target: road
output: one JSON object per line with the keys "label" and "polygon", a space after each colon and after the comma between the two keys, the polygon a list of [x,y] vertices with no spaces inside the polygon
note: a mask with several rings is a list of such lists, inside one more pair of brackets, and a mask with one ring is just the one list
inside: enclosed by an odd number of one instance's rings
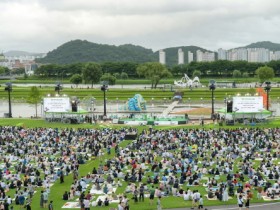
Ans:
{"label": "road", "polygon": [[[265,210],[263,209],[270,210],[279,210],[280,208],[280,202],[275,202],[277,203],[264,203],[254,204],[250,205],[250,209],[257,210]],[[226,205],[224,206],[218,206],[204,207],[208,210],[237,210],[239,209],[237,205]],[[169,209],[164,209],[167,210],[183,210],[192,209],[189,207],[185,208]],[[244,207],[243,207],[243,210],[247,209]]]}

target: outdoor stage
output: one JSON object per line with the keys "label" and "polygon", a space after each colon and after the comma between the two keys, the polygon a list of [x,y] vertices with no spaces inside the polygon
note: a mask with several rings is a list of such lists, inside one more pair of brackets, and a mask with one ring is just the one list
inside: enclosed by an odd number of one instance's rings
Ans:
{"label": "outdoor stage", "polygon": [[136,117],[129,118],[125,118],[113,119],[113,123],[116,124],[135,125],[176,125],[187,124],[188,120],[185,116],[180,116],[156,117],[148,117],[145,115]]}

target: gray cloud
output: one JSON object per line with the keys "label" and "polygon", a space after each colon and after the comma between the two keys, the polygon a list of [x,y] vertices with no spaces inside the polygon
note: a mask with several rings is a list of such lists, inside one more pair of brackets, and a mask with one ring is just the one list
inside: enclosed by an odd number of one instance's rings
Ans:
{"label": "gray cloud", "polygon": [[5,51],[13,49],[40,52],[48,52],[63,43],[75,39],[85,39],[98,43],[118,44],[130,43],[144,46],[156,50],[167,47],[187,45],[197,45],[212,50],[216,50],[221,47],[226,49],[248,44],[252,42],[267,40],[275,42],[280,42],[278,35],[280,31],[279,25],[280,21],[280,3],[276,0],[237,0],[233,1],[225,0],[152,0],[71,0],[0,0],[0,7],[0,49]]}

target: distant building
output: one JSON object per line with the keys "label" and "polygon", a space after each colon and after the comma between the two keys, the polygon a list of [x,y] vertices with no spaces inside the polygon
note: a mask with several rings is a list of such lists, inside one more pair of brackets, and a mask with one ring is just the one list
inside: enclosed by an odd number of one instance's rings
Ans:
{"label": "distant building", "polygon": [[260,48],[249,48],[247,49],[248,53],[248,62],[269,62],[270,60],[270,51],[268,49]]}
{"label": "distant building", "polygon": [[219,49],[218,50],[218,60],[226,60],[227,58],[227,51],[221,48]]}
{"label": "distant building", "polygon": [[190,62],[194,61],[194,56],[192,52],[188,51],[188,63],[192,63]]}
{"label": "distant building", "polygon": [[211,52],[206,52],[208,51],[204,52],[200,51],[202,50],[198,50],[196,51],[197,57],[197,62],[208,62],[215,61],[215,53]]}
{"label": "distant building", "polygon": [[274,52],[270,52],[270,60],[280,60],[280,51],[276,51]]}
{"label": "distant building", "polygon": [[184,53],[182,49],[180,47],[178,50],[178,62],[179,66],[180,64],[184,64]]}
{"label": "distant building", "polygon": [[165,65],[166,63],[166,55],[165,51],[161,50],[159,50],[159,63],[160,63]]}
{"label": "distant building", "polygon": [[238,48],[240,49],[234,49],[227,51],[227,60],[233,61],[240,60],[247,61],[248,59],[248,54],[247,49],[243,48]]}

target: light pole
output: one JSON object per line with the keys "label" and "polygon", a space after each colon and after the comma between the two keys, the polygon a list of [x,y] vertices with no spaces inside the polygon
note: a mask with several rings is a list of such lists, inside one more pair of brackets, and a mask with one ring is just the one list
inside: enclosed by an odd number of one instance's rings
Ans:
{"label": "light pole", "polygon": [[8,93],[8,96],[9,110],[8,118],[12,118],[11,102],[11,95],[10,94],[12,90],[12,83],[8,82],[10,83],[6,83],[5,91],[9,92]]}
{"label": "light pole", "polygon": [[57,83],[55,87],[55,92],[56,90],[58,95],[59,95],[61,90],[62,90],[62,85],[59,83]]}
{"label": "light pole", "polygon": [[215,81],[214,80],[210,80],[210,84],[209,89],[210,89],[212,94],[211,93],[212,104],[211,119],[214,119],[214,91],[216,87],[215,85]]}
{"label": "light pole", "polygon": [[94,114],[94,107],[95,99],[93,96],[91,99],[91,110],[92,114],[91,117],[91,121],[93,124]]}
{"label": "light pole", "polygon": [[117,104],[117,113],[119,109],[119,100],[117,96],[116,100]]}
{"label": "light pole", "polygon": [[189,110],[191,106],[191,103],[190,105],[191,100],[192,99],[188,98],[189,106]]}
{"label": "light pole", "polygon": [[154,107],[154,98],[151,99],[152,103],[152,107]]}
{"label": "light pole", "polygon": [[201,107],[203,107],[203,98],[201,96]]}
{"label": "light pole", "polygon": [[271,89],[271,82],[269,81],[267,81],[265,82],[266,86],[264,88],[267,94],[267,99],[266,104],[267,102],[266,106],[268,107],[266,107],[269,112],[269,93]]}
{"label": "light pole", "polygon": [[103,95],[104,108],[104,112],[103,117],[105,118],[107,114],[106,111],[106,92],[108,89],[108,81],[102,81],[101,92],[102,90],[104,94]]}

